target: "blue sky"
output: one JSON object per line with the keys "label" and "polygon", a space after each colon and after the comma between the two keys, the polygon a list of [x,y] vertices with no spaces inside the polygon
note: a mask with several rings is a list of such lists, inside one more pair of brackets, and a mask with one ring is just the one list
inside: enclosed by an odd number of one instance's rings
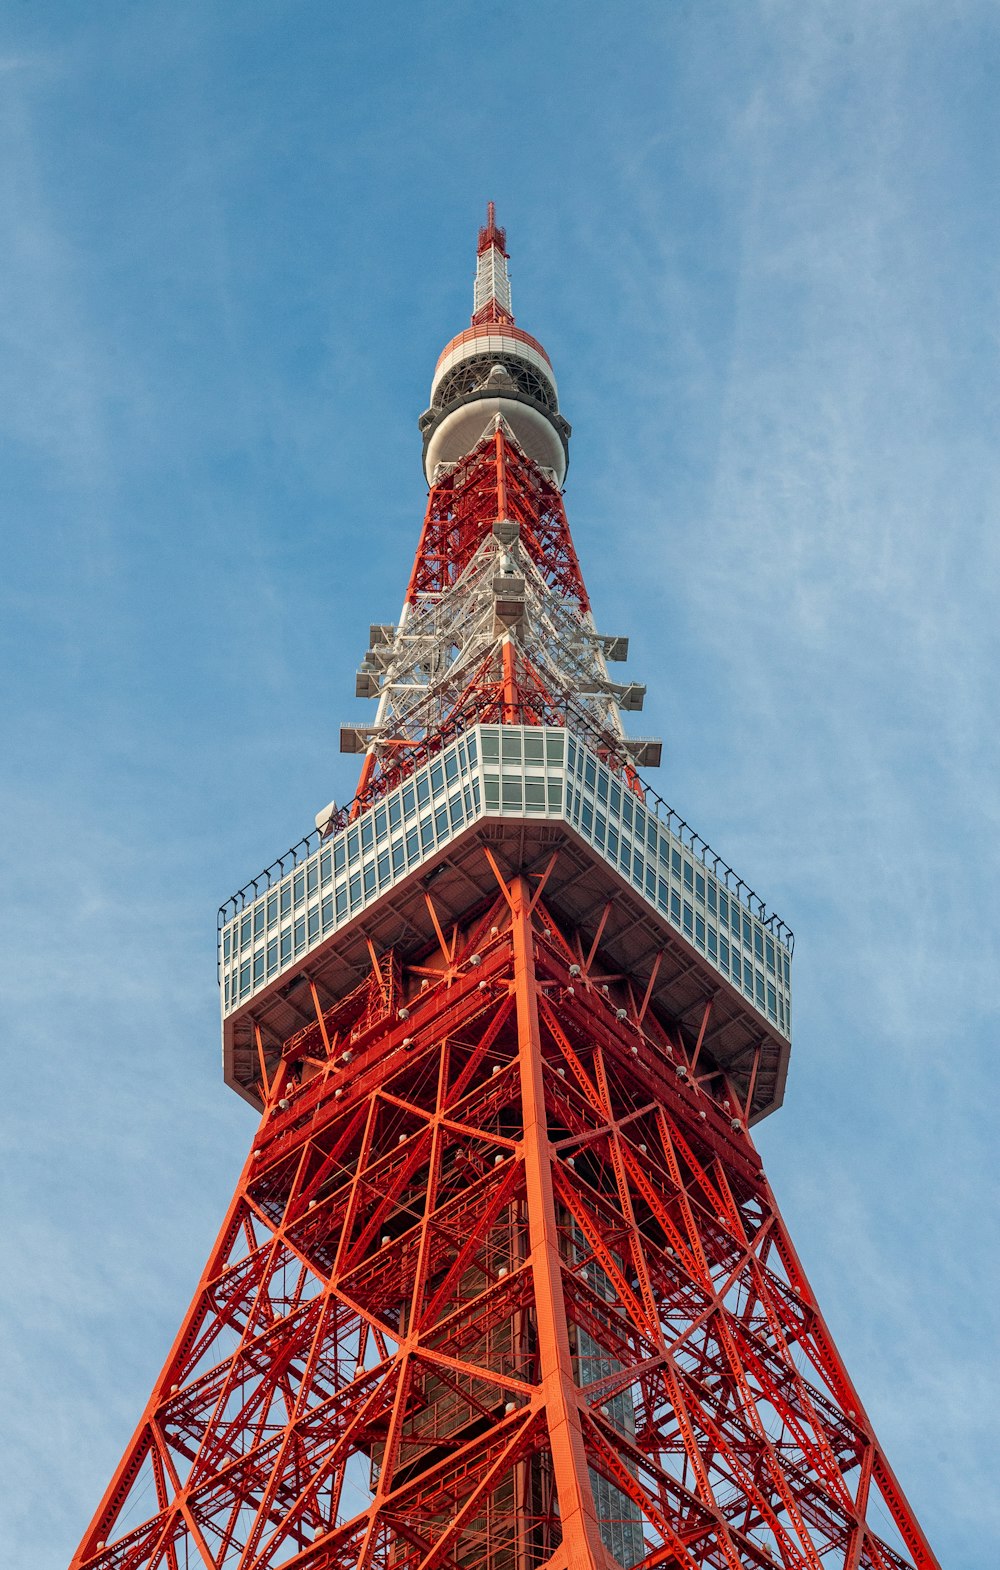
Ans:
{"label": "blue sky", "polygon": [[601,627],[631,635],[631,671],[650,686],[642,730],[666,738],[657,787],[796,928],[796,1031],[786,1105],[758,1131],[769,1174],[842,1352],[943,1565],[970,1570],[1000,1561],[995,1061],[998,951],[997,287],[1000,15],[991,0],[663,0],[657,4],[402,5],[49,3],[0,12],[0,674],[4,1223],[0,1559],[21,1566],[64,1566],[133,1427],[193,1289],[252,1135],[253,1114],[221,1085],[214,966],[215,906],[353,787],[356,766],[336,751],[369,621],[396,617],[424,505],[417,427],[438,350],[470,312],[474,233],[488,196],[510,235],[515,312],[551,351],[574,434],[566,503]]}

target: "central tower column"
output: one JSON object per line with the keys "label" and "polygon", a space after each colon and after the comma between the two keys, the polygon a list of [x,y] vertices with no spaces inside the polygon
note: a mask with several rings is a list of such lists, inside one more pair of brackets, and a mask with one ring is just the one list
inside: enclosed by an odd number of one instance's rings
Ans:
{"label": "central tower column", "polygon": [[528,1226],[537,1324],[541,1400],[546,1407],[553,1469],[563,1530],[563,1543],[551,1562],[554,1568],[564,1563],[578,1570],[605,1565],[606,1558],[591,1487],[571,1357],[562,1280],[560,1247],[552,1180],[552,1155],[546,1114],[531,909],[531,891],[526,878],[520,874],[507,889],[511,912]]}

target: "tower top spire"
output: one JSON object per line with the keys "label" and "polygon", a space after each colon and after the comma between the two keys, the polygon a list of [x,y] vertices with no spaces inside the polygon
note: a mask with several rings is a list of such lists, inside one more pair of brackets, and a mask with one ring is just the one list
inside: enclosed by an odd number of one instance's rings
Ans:
{"label": "tower top spire", "polygon": [[506,230],[495,223],[495,202],[489,201],[487,205],[487,223],[479,229],[477,251],[477,268],[474,292],[474,308],[471,320],[473,326],[490,322],[513,325],[514,321],[511,306],[511,294],[508,268],[509,254],[506,248]]}

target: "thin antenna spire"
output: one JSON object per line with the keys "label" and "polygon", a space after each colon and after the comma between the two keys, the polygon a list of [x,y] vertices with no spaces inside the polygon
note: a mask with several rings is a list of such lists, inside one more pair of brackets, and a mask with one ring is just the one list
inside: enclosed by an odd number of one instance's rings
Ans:
{"label": "thin antenna spire", "polygon": [[487,207],[487,223],[479,229],[477,252],[477,269],[474,292],[474,307],[472,325],[491,322],[513,325],[514,321],[511,305],[511,297],[505,229],[495,224],[495,202],[489,201]]}

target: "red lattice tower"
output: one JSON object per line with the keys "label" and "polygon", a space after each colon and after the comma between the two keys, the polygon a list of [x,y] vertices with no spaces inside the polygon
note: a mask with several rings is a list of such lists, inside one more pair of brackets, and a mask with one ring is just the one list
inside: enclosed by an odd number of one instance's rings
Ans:
{"label": "red lattice tower", "polygon": [[239,894],[220,913],[225,1078],[260,1114],[260,1124],[217,1243],[150,1401],[72,1566],[97,1570],[352,1570],[534,1570],[746,1570],[897,1570],[938,1565],[891,1471],[825,1325],[766,1180],[749,1129],[781,1102],[789,1052],[791,933],[636,775],[659,746],[626,737],[618,709],[639,707],[641,688],[610,681],[606,660],[625,656],[624,640],[596,633],[561,503],[567,434],[543,350],[512,324],[504,238],[491,210],[480,244],[474,326],[444,351],[423,425],[431,500],[400,623],[376,626],[357,689],[379,702],[372,725],[345,727],[347,744],[366,752],[358,803],[322,813],[318,832]]}

